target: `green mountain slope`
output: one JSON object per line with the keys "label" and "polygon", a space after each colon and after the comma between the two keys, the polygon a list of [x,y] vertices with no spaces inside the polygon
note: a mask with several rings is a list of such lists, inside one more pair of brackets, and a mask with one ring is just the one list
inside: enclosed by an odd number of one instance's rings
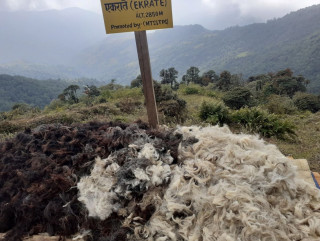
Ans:
{"label": "green mountain slope", "polygon": [[0,75],[0,111],[4,111],[9,109],[16,103],[25,103],[36,106],[41,107],[41,108],[48,104],[52,100],[57,97],[58,94],[61,93],[64,88],[66,88],[67,84],[66,82],[58,80],[51,80],[43,81],[17,76],[4,75]]}
{"label": "green mountain slope", "polygon": [[70,82],[62,80],[52,80],[54,79],[46,80],[40,80],[28,78],[20,76],[0,75],[0,112],[10,110],[14,104],[19,103],[24,103],[42,108],[47,105],[61,93],[65,88],[71,84],[78,84],[80,87],[85,84],[91,85],[92,84],[103,84],[91,79],[81,79],[76,81]]}
{"label": "green mountain slope", "polygon": [[[221,31],[209,31],[198,25],[186,26],[177,26],[173,29],[161,30],[148,34],[150,52],[154,78],[158,78],[158,74],[161,69],[173,66],[182,74],[192,65],[197,66],[203,71],[212,69],[218,72],[226,69],[232,72],[241,73],[246,77],[265,72],[275,71],[286,68],[290,68],[297,74],[302,74],[313,81],[312,87],[320,87],[320,69],[316,66],[320,66],[320,27],[320,4],[288,14],[282,18],[259,24],[254,24],[242,27],[234,27]],[[77,59],[76,63],[89,73],[99,78],[118,78],[127,82],[134,78],[139,72],[133,33],[114,36],[108,36],[106,40],[85,50]]]}
{"label": "green mountain slope", "polygon": [[[293,70],[296,75],[302,74],[311,80],[310,89],[314,92],[320,93],[320,21],[320,5],[316,5],[288,14],[282,18],[271,20],[266,23],[259,23],[241,27],[233,27],[219,31],[210,31],[199,25],[179,26],[169,29],[148,32],[149,46],[154,79],[159,79],[158,73],[164,68],[175,67],[179,72],[181,77],[190,66],[198,66],[202,72],[212,69],[218,72],[228,70],[234,73],[242,73],[244,77],[289,68]],[[28,77],[42,79],[55,78],[74,78],[85,77],[108,81],[114,78],[121,84],[127,84],[139,74],[139,69],[134,34],[129,33],[105,35],[102,17],[97,14],[78,9],[71,9],[62,11],[26,12],[0,12],[0,74],[22,75]]]}

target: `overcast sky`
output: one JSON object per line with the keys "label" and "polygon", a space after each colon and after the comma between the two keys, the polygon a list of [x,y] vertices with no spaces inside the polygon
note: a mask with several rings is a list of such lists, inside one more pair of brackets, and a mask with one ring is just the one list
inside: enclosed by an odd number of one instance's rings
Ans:
{"label": "overcast sky", "polygon": [[[172,0],[174,25],[200,24],[209,29],[221,29],[236,25],[243,25],[258,22],[264,22],[269,19],[281,17],[290,12],[309,6],[316,4],[320,4],[320,0]],[[8,10],[12,11],[21,10],[36,10],[59,9],[73,7],[77,7],[96,12],[101,14],[100,0],[0,0],[0,10]]]}

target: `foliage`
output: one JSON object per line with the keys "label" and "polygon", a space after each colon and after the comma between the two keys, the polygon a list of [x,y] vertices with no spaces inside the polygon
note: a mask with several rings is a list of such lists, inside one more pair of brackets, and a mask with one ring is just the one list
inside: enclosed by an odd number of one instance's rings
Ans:
{"label": "foliage", "polygon": [[44,108],[44,112],[57,111],[55,110],[61,109],[65,106],[65,102],[60,100],[61,99],[56,99],[52,101],[51,102],[51,103]]}
{"label": "foliage", "polygon": [[103,91],[108,90],[113,91],[118,90],[123,88],[125,87],[119,84],[116,84],[116,79],[112,79],[110,83],[106,85],[100,87],[100,90]]}
{"label": "foliage", "polygon": [[287,96],[271,95],[268,97],[268,100],[265,106],[270,113],[279,114],[293,114],[297,112],[297,108],[294,104],[293,100]]}
{"label": "foliage", "polygon": [[252,102],[252,93],[246,88],[242,87],[239,87],[235,88],[230,91],[226,92],[222,99],[227,106],[233,109],[239,109],[245,106],[250,106]]}
{"label": "foliage", "polygon": [[249,81],[255,80],[256,84],[256,91],[262,91],[266,97],[274,94],[279,95],[285,95],[291,97],[298,91],[304,92],[306,91],[306,87],[310,80],[305,79],[302,75],[294,76],[291,69],[285,69],[281,70],[274,74],[270,73],[269,75],[261,75],[254,77],[250,77]]}
{"label": "foliage", "polygon": [[266,111],[262,110],[263,109],[257,107],[251,108],[246,107],[239,110],[233,113],[232,118],[232,122],[240,124],[246,128],[249,132],[258,133],[265,137],[270,137],[274,136],[280,139],[285,139],[289,137],[292,138],[295,136],[295,130],[294,132],[295,127],[292,123],[279,117],[274,114],[270,114]]}
{"label": "foliage", "polygon": [[199,74],[200,70],[196,67],[193,66],[191,67],[187,70],[186,75],[185,74],[182,78],[182,83],[186,83],[188,86],[190,82],[191,83],[199,84],[200,80]]}
{"label": "foliage", "polygon": [[222,102],[216,101],[207,102],[203,101],[200,108],[199,116],[201,120],[214,125],[219,124],[221,127],[224,123],[225,124],[230,122],[230,114],[228,109]]}
{"label": "foliage", "polygon": [[5,134],[17,132],[19,129],[20,131],[20,126],[19,126],[16,124],[14,124],[9,121],[1,121],[0,124],[0,134]]}
{"label": "foliage", "polygon": [[11,109],[14,104],[19,103],[24,103],[42,108],[49,103],[58,96],[58,94],[62,92],[62,90],[68,86],[67,82],[60,80],[37,80],[24,77],[20,76],[0,75],[0,87],[1,85],[0,94],[0,111],[7,111]]}
{"label": "foliage", "polygon": [[200,85],[203,86],[207,86],[211,83],[213,83],[217,82],[219,78],[215,71],[214,70],[210,70],[206,72],[202,75],[201,80],[201,81]]}
{"label": "foliage", "polygon": [[125,97],[126,98],[130,98],[134,99],[139,100],[143,98],[143,93],[141,89],[139,88],[122,88],[115,91],[108,91],[109,97],[107,97],[108,95],[105,96],[108,98],[115,99],[121,99]]}
{"label": "foliage", "polygon": [[77,90],[78,90],[81,88],[77,85],[69,85],[68,87],[63,90],[63,92],[57,97],[62,101],[63,101],[67,102],[71,104],[78,103],[79,101],[79,99],[77,95]]}
{"label": "foliage", "polygon": [[115,105],[120,109],[121,112],[128,114],[134,113],[136,109],[142,106],[142,103],[139,101],[135,100],[131,98],[125,97],[127,98],[124,98],[119,102]]}
{"label": "foliage", "polygon": [[162,84],[170,84],[172,90],[173,89],[177,89],[179,85],[177,81],[178,73],[178,71],[173,67],[172,67],[168,69],[163,69],[160,71],[161,83]]}
{"label": "foliage", "polygon": [[98,96],[100,95],[100,90],[94,85],[86,85],[85,88],[85,94],[89,96],[87,97],[91,97]]}
{"label": "foliage", "polygon": [[167,88],[156,82],[154,82],[154,86],[155,96],[158,107],[158,111],[164,114],[166,118],[166,121],[173,121],[173,120],[178,123],[183,122],[185,119],[186,101],[182,100],[183,99],[178,98],[177,94],[173,93],[172,89]]}
{"label": "foliage", "polygon": [[295,94],[293,98],[294,104],[296,105],[298,109],[303,110],[308,110],[314,113],[320,110],[320,101],[319,96],[317,96],[312,94],[304,93],[298,92],[300,93]]}
{"label": "foliage", "polygon": [[137,79],[132,80],[130,86],[132,88],[138,88],[142,87],[142,79],[141,75],[139,75],[135,78]]}
{"label": "foliage", "polygon": [[216,85],[219,90],[226,91],[230,89],[231,87],[231,78],[232,76],[230,72],[228,71],[224,71],[220,73],[220,75],[217,85]]}
{"label": "foliage", "polygon": [[158,104],[158,110],[159,112],[164,114],[166,123],[167,122],[180,123],[183,123],[184,122],[186,117],[185,114],[186,105],[186,101],[183,100],[178,98],[179,99],[173,99],[165,101],[162,102]]}
{"label": "foliage", "polygon": [[194,86],[188,86],[185,88],[184,89],[183,93],[187,95],[198,94],[199,94],[200,90],[199,92],[199,88],[197,88]]}

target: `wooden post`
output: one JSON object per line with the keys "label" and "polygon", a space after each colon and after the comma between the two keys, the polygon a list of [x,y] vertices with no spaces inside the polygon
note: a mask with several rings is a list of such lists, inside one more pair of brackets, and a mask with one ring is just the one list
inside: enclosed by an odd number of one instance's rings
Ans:
{"label": "wooden post", "polygon": [[154,92],[152,74],[149,54],[148,45],[146,31],[136,31],[135,36],[140,68],[143,85],[143,90],[146,102],[147,111],[148,119],[149,123],[152,128],[157,128],[159,124],[156,103],[155,96]]}

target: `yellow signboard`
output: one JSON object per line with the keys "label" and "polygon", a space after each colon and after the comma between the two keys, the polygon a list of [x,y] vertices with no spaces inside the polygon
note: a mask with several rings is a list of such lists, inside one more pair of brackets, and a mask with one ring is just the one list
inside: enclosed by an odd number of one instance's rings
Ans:
{"label": "yellow signboard", "polygon": [[115,33],[147,30],[167,28],[173,28],[172,11],[171,0],[101,0],[101,2],[106,30],[107,33]]}

